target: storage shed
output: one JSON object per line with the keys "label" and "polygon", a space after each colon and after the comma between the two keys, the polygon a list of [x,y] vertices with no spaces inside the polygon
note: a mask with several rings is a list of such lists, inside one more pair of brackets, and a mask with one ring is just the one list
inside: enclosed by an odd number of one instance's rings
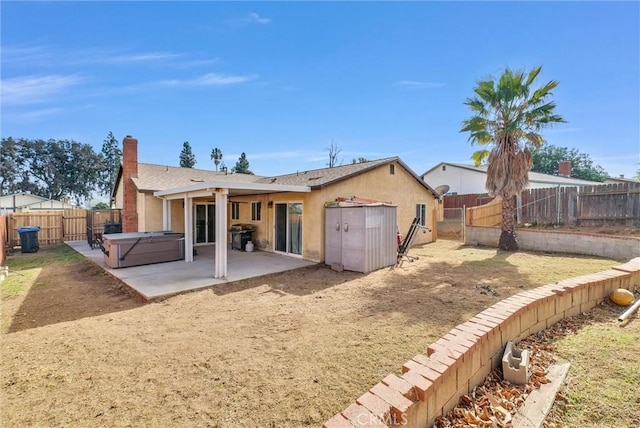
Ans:
{"label": "storage shed", "polygon": [[357,198],[342,200],[325,206],[325,263],[335,268],[365,273],[388,266],[395,265],[397,258],[397,207],[388,203],[376,202],[358,202]]}

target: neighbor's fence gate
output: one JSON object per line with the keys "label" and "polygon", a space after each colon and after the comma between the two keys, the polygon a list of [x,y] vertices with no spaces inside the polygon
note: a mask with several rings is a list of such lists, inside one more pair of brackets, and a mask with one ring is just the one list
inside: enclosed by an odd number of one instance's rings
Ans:
{"label": "neighbor's fence gate", "polygon": [[443,208],[443,219],[437,222],[437,238],[460,240],[464,242],[465,207],[460,208]]}
{"label": "neighbor's fence gate", "polygon": [[38,238],[40,245],[45,245],[58,244],[65,241],[80,240],[86,239],[86,214],[87,210],[79,208],[75,209],[68,209],[56,211],[35,211],[15,213],[10,213],[7,215],[8,243],[9,247],[20,246],[20,238],[18,232],[18,228],[29,226],[39,227]]}
{"label": "neighbor's fence gate", "polygon": [[465,224],[469,226],[487,226],[492,227],[499,226],[501,222],[502,210],[502,198],[497,197],[490,202],[484,205],[468,208],[465,211]]}

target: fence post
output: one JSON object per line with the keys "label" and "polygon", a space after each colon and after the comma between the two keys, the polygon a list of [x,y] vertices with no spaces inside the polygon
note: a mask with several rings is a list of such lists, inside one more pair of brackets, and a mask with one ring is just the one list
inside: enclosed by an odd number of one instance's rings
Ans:
{"label": "fence post", "polygon": [[466,245],[466,205],[463,205],[462,210],[462,240]]}

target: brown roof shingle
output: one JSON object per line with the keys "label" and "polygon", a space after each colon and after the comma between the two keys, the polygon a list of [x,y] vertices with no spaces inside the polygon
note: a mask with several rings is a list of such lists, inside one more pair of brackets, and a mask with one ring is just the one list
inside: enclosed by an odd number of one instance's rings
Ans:
{"label": "brown roof shingle", "polygon": [[219,172],[207,170],[195,169],[142,163],[138,163],[138,178],[131,178],[139,191],[157,191],[164,190],[191,185],[198,182],[209,181],[257,182],[263,177],[255,175]]}

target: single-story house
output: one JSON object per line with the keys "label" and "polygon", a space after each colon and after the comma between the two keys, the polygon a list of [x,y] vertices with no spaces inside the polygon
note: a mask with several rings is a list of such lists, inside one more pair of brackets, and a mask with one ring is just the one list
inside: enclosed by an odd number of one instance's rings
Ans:
{"label": "single-story house", "polygon": [[9,213],[16,212],[43,211],[57,211],[67,209],[77,208],[77,207],[65,201],[53,200],[26,192],[17,193],[8,195],[0,196],[0,215],[5,215]]}
{"label": "single-story house", "polygon": [[112,194],[115,207],[123,210],[123,232],[170,230],[185,234],[185,261],[193,261],[192,246],[218,243],[215,247],[215,277],[226,277],[227,246],[230,227],[235,224],[248,225],[254,229],[253,240],[256,249],[283,254],[316,262],[324,262],[324,226],[325,204],[338,198],[354,196],[388,202],[397,206],[397,220],[400,233],[405,234],[417,214],[431,232],[417,234],[414,244],[430,243],[435,237],[435,218],[440,196],[401,160],[395,157],[360,163],[267,177],[141,163],[137,161],[137,139],[127,136],[123,141],[123,160]]}
{"label": "single-story house", "polygon": [[[437,190],[440,186],[448,186],[447,194],[477,194],[486,193],[486,188],[487,166],[478,166],[463,164],[445,162],[441,162],[421,175],[421,179]],[[528,188],[532,189],[539,188],[593,185],[598,185],[603,183],[570,177],[570,164],[567,169],[565,176],[557,175],[559,176],[533,172],[529,172],[529,184]]]}

